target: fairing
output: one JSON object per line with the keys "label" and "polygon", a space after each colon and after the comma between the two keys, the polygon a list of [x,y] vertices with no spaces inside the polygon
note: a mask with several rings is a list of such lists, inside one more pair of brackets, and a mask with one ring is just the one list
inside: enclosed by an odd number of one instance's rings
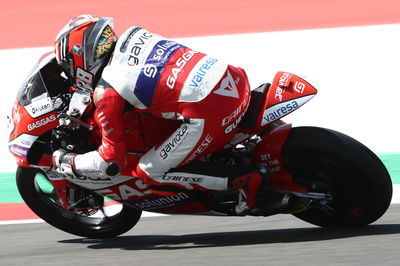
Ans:
{"label": "fairing", "polygon": [[252,159],[252,163],[258,165],[263,165],[268,168],[269,176],[268,187],[278,189],[285,191],[291,191],[305,193],[309,191],[304,187],[295,183],[292,178],[292,175],[286,171],[283,158],[282,157],[282,148],[286,140],[291,129],[291,124],[285,124],[278,127],[263,135],[263,140],[257,144],[253,153]]}
{"label": "fairing", "polygon": [[38,64],[34,67],[21,87],[16,100],[13,106],[8,128],[10,132],[9,141],[9,150],[16,157],[18,165],[25,166],[29,165],[27,157],[32,146],[38,137],[59,125],[57,116],[53,106],[52,96],[58,95],[59,92],[67,89],[67,84],[60,74],[61,72],[54,58],[54,55],[50,53],[42,57]]}
{"label": "fairing", "polygon": [[278,72],[275,76],[271,86],[269,87],[264,104],[263,113],[259,115],[257,124],[261,127],[267,126],[294,111],[314,97],[317,91],[314,87],[302,78],[293,74],[286,72]]}

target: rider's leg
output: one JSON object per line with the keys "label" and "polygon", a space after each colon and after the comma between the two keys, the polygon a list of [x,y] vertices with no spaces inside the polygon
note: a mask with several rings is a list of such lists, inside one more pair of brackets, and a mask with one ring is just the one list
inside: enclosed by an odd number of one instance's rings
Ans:
{"label": "rider's leg", "polygon": [[[239,202],[235,209],[238,214],[242,214],[254,207],[256,200],[256,195],[264,178],[267,174],[251,167],[225,165],[200,162],[189,163],[197,156],[200,158],[203,154],[207,154],[206,151],[210,143],[216,139],[209,138],[209,134],[202,134],[204,126],[204,120],[200,119],[192,119],[190,124],[184,123],[163,143],[146,153],[139,162],[137,169],[137,174],[149,185],[158,187],[159,190],[168,189],[175,187],[188,190],[220,190],[237,189],[239,193]],[[197,146],[192,144],[197,142]]]}

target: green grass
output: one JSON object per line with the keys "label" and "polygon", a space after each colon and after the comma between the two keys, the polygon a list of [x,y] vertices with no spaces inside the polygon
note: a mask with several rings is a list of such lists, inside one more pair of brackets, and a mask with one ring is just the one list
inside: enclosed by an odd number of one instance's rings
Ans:
{"label": "green grass", "polygon": [[22,202],[23,202],[22,198],[20,196],[17,188],[16,185],[15,173],[0,173],[0,203]]}
{"label": "green grass", "polygon": [[393,184],[400,184],[400,153],[380,153],[382,154],[377,154],[378,156],[382,161],[385,165],[388,170],[392,180]]}

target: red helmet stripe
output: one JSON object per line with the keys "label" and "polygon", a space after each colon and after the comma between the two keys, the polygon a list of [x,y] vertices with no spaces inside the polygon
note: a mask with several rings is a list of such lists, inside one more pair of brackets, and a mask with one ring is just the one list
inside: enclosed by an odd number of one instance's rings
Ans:
{"label": "red helmet stripe", "polygon": [[85,69],[84,62],[84,54],[82,49],[84,49],[84,32],[88,29],[90,25],[96,23],[92,21],[91,21],[81,25],[70,32],[68,41],[69,41],[69,48],[68,52],[73,56],[74,62],[74,71],[76,71],[77,67],[81,67],[81,68]]}

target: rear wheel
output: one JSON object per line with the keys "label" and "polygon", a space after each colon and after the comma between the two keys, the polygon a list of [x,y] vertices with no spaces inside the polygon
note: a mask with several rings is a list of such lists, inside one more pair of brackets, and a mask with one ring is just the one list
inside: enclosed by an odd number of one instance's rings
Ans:
{"label": "rear wheel", "polygon": [[90,210],[77,212],[65,210],[57,204],[57,195],[53,192],[53,188],[45,173],[39,169],[31,168],[18,167],[16,176],[18,189],[25,202],[30,208],[34,212],[41,218],[53,226],[63,231],[79,236],[91,238],[109,238],[117,236],[126,232],[136,225],[139,220],[141,215],[141,211],[124,205],[118,205],[111,207],[106,207],[96,211]]}
{"label": "rear wheel", "polygon": [[392,185],[390,177],[384,165],[374,153],[362,144],[350,137],[336,131],[313,127],[300,127],[292,129],[283,148],[282,155],[286,168],[292,175],[295,182],[306,186],[310,192],[326,193],[332,195],[332,200],[328,204],[328,209],[312,208],[303,212],[294,215],[307,222],[324,227],[355,227],[368,225],[381,217],[386,211],[390,204],[392,195]]}

